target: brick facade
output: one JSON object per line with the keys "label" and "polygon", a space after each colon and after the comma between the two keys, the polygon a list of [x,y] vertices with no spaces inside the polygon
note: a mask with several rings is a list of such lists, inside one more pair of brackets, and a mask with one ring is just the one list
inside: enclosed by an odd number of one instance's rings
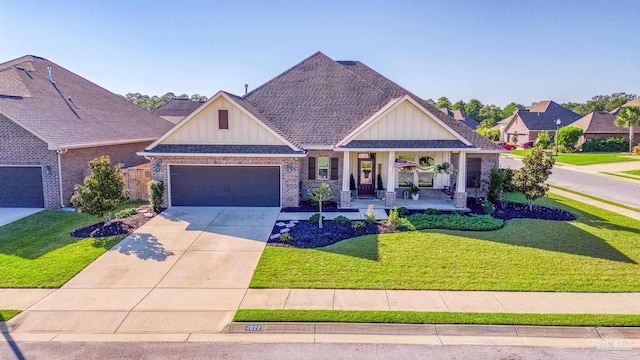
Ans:
{"label": "brick facade", "polygon": [[281,170],[281,191],[282,207],[294,207],[299,205],[300,198],[299,185],[300,163],[307,159],[274,157],[167,157],[156,157],[151,160],[152,178],[154,180],[164,181],[165,189],[163,200],[163,206],[169,206],[168,171],[168,165],[179,165],[183,164],[194,165],[269,165],[280,166]]}
{"label": "brick facade", "polygon": [[84,176],[86,176],[87,162],[101,156],[110,156],[112,165],[117,164],[123,164],[123,167],[129,167],[139,165],[149,161],[135,153],[141,151],[151,143],[149,142],[136,143],[117,145],[97,147],[77,149],[72,149],[61,155],[61,160],[63,172],[62,175],[64,205],[69,205],[71,196],[73,195],[75,185],[83,183]]}
{"label": "brick facade", "polygon": [[[306,158],[301,159],[302,164],[300,168],[301,194],[303,199],[305,200],[308,189],[318,186],[323,183],[328,183],[331,187],[333,195],[332,201],[339,202],[341,199],[342,182],[343,162],[343,153],[329,150],[323,151],[315,151],[309,150]],[[309,157],[314,157],[316,158],[321,157],[338,158],[338,176],[337,180],[309,180],[309,176],[308,172],[309,166]],[[331,173],[329,177],[331,179]]]}
{"label": "brick facade", "polygon": [[[481,158],[481,178],[484,182],[488,180],[492,167],[499,166],[499,154],[490,153],[488,154],[466,153],[466,160],[469,165],[469,159],[476,158]],[[486,196],[487,190],[486,186],[482,186],[479,188],[467,187],[466,190],[467,195],[472,196]],[[451,163],[457,170],[459,162],[459,153],[451,153]],[[457,183],[457,172],[451,175],[451,184]]]}
{"label": "brick facade", "polygon": [[34,165],[41,166],[43,170],[42,176],[43,180],[44,202],[45,208],[50,209],[60,209],[60,201],[58,179],[58,173],[57,152],[48,149],[48,145],[43,141],[12,121],[0,115],[0,165]]}

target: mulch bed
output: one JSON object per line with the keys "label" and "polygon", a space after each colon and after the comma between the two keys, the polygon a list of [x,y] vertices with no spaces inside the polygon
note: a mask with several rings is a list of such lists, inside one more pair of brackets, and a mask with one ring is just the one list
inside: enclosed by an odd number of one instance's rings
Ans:
{"label": "mulch bed", "polygon": [[[272,246],[304,248],[314,248],[327,246],[349,238],[365,235],[373,234],[392,233],[402,231],[402,229],[397,229],[392,225],[382,222],[372,224],[362,221],[366,226],[360,229],[353,229],[350,224],[337,224],[332,221],[325,220],[323,223],[323,228],[319,229],[318,224],[304,220],[296,222],[294,227],[290,228],[290,234],[293,240],[286,244],[277,239],[269,239],[268,244]],[[272,230],[272,234],[278,234],[283,227],[275,225]]]}
{"label": "mulch bed", "polygon": [[[493,215],[493,217],[504,220],[517,219],[538,219],[545,220],[568,221],[576,220],[576,216],[572,213],[564,210],[537,205],[533,205],[532,210],[530,210],[527,204],[514,202],[505,201],[503,204],[498,204],[496,207],[496,211]],[[473,214],[484,214],[484,211],[480,202],[474,198],[469,198],[467,206]]]}
{"label": "mulch bed", "polygon": [[[148,206],[143,206],[139,208],[137,213],[128,217],[112,219],[111,223],[107,224],[103,222],[76,229],[71,232],[70,235],[77,238],[85,238],[90,237],[94,238],[111,236],[128,234],[134,231],[146,223],[165,209],[161,209],[156,213]],[[144,215],[145,213],[141,210],[146,210],[146,213],[154,215],[150,217]]]}
{"label": "mulch bed", "polygon": [[[294,212],[301,212],[318,213],[318,205],[313,205],[306,201],[301,201],[298,207],[288,207],[282,208],[281,212],[289,213]],[[322,211],[325,212],[359,212],[359,209],[348,209],[338,208],[337,203],[333,202],[327,202],[323,204]]]}

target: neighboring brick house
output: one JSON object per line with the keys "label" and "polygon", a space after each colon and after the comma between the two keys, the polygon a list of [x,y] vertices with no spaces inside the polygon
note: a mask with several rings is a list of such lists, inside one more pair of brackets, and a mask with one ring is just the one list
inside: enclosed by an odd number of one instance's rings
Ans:
{"label": "neighboring brick house", "polygon": [[460,121],[471,128],[476,129],[481,124],[477,120],[469,116],[462,110],[451,110],[445,107],[438,109],[451,117],[456,120]]}
{"label": "neighboring brick house", "polygon": [[138,165],[146,161],[135,154],[172,127],[171,123],[156,116],[114,94],[59,66],[44,58],[28,55],[0,65],[0,207],[42,207],[55,210],[68,205],[76,184],[82,183],[88,161],[96,157],[107,155],[111,157],[112,163],[122,163],[126,166]]}
{"label": "neighboring brick house", "polygon": [[501,132],[501,136],[500,140],[504,142],[516,142],[520,144],[537,139],[538,135],[541,131],[547,131],[551,139],[555,136],[556,128],[556,122],[559,118],[562,126],[570,125],[582,116],[550,100],[533,103],[529,108],[515,111],[512,115],[500,121],[497,125]]}
{"label": "neighboring brick house", "polygon": [[194,111],[205,102],[195,101],[188,99],[173,98],[167,102],[159,106],[151,112],[152,113],[174,124],[176,124],[186,117],[189,114]]}
{"label": "neighboring brick house", "polygon": [[[455,184],[454,202],[457,207],[465,207],[469,171],[485,179],[491,166],[497,165],[500,148],[468,127],[358,61],[335,61],[318,52],[242,97],[221,91],[139,154],[151,159],[152,177],[166,183],[165,206],[184,205],[209,206],[223,205],[250,206],[296,206],[309,188],[324,182],[331,184],[335,199],[343,207],[349,207],[351,202],[349,178],[353,176],[356,181],[359,196],[373,196],[377,178],[380,174],[385,190],[385,206],[393,206],[410,181],[418,185],[426,197],[429,189],[440,189]],[[436,176],[432,170],[410,173],[399,170],[399,164],[410,159],[424,165],[454,162],[458,171],[455,178]]]}
{"label": "neighboring brick house", "polygon": [[[629,137],[629,128],[616,126],[614,122],[620,109],[620,107],[608,112],[597,111],[588,114],[576,121],[571,125],[583,129],[583,134],[579,142],[581,144],[590,139],[600,139],[610,137],[618,137],[628,139]],[[640,128],[634,128],[634,146],[640,144]],[[636,98],[622,106],[640,106],[640,98]]]}

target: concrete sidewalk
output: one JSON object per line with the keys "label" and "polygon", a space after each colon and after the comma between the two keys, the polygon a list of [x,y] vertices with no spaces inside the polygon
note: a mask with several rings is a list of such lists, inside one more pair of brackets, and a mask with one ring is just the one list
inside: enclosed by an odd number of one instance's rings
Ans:
{"label": "concrete sidewalk", "polygon": [[628,209],[613,205],[603,202],[599,201],[583,196],[578,195],[571,192],[564,191],[556,188],[551,187],[549,191],[552,193],[571,199],[590,205],[606,210],[640,221],[640,212],[633,211]]}
{"label": "concrete sidewalk", "polygon": [[640,314],[640,293],[568,293],[534,292],[474,291],[362,290],[337,289],[248,289],[239,309],[280,309],[333,310],[380,310],[446,312],[466,312],[576,314]]}

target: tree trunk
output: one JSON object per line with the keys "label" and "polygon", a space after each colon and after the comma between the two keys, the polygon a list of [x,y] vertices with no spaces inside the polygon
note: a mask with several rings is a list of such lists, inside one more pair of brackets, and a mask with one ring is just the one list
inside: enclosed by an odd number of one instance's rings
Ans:
{"label": "tree trunk", "polygon": [[323,224],[322,207],[322,201],[319,201],[319,228],[321,229],[323,228]]}
{"label": "tree trunk", "polygon": [[634,132],[635,131],[634,128],[633,124],[630,124],[629,129],[629,152],[631,153],[633,152]]}
{"label": "tree trunk", "polygon": [[532,210],[533,204],[533,200],[529,199],[528,198],[528,202],[529,210],[532,211],[533,209]]}

